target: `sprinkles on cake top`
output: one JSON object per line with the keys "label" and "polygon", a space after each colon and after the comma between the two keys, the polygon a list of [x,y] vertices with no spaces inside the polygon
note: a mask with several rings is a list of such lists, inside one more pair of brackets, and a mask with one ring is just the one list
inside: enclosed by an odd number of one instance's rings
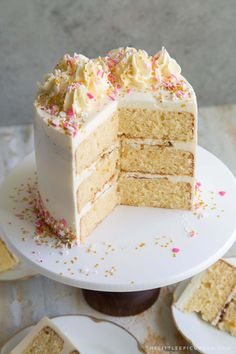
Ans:
{"label": "sprinkles on cake top", "polygon": [[166,96],[170,99],[175,100],[180,100],[184,98],[191,97],[192,91],[187,82],[181,75],[181,68],[177,63],[168,53],[164,47],[156,54],[152,56],[148,55],[144,50],[127,47],[115,49],[107,53],[106,57],[99,57],[94,59],[90,59],[83,55],[75,53],[72,57],[67,53],[55,67],[52,73],[45,76],[42,84],[39,84],[38,94],[35,104],[43,110],[49,113],[48,124],[63,131],[69,135],[75,136],[78,131],[83,125],[83,121],[88,112],[96,108],[99,104],[101,100],[115,100],[126,93],[130,93],[131,90],[149,90],[155,95],[156,99],[161,100]]}
{"label": "sprinkles on cake top", "polygon": [[83,241],[110,212],[118,205],[123,205],[191,210],[193,205],[195,166],[195,157],[197,138],[197,103],[193,88],[181,75],[181,68],[163,47],[156,55],[149,56],[144,50],[126,47],[109,51],[106,56],[90,59],[80,54],[71,55],[66,54],[40,86],[38,96],[35,102],[35,147],[38,181],[37,208],[38,214],[55,233],[61,242],[69,240]]}

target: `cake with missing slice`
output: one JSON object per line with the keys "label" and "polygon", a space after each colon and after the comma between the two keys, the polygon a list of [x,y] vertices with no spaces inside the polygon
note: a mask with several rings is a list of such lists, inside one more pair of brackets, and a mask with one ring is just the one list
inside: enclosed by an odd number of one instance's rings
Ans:
{"label": "cake with missing slice", "polygon": [[106,56],[90,59],[80,54],[68,55],[67,53],[40,85],[38,95],[35,102],[35,149],[38,183],[38,192],[36,203],[37,214],[51,227],[54,234],[63,242],[74,240],[83,241],[100,222],[118,205],[191,210],[194,188],[197,135],[197,107],[196,98],[193,88],[181,74],[181,68],[163,47],[156,55],[148,55],[145,51],[132,48],[120,48],[108,52]]}

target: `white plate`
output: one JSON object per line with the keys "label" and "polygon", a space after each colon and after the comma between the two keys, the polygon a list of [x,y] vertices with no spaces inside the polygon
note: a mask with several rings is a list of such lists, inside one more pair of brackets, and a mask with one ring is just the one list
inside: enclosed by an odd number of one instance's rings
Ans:
{"label": "white plate", "polygon": [[38,273],[31,269],[25,262],[21,261],[14,268],[7,271],[3,272],[0,273],[0,281],[10,281],[17,280],[21,279],[26,278],[37,275]]}
{"label": "white plate", "polygon": [[[181,333],[196,349],[202,353],[207,354],[226,354],[224,353],[232,354],[236,354],[236,338],[232,336],[225,332],[221,331],[204,321],[195,313],[184,313],[177,309],[173,303],[172,308],[172,312],[176,325],[178,329]],[[189,281],[189,280],[180,283],[177,287],[174,294],[175,300],[179,296]],[[226,259],[236,266],[236,258],[228,258]]]}
{"label": "white plate", "polygon": [[[16,253],[37,271],[54,280],[74,286],[93,290],[118,291],[125,291],[144,290],[171,284],[190,277],[208,267],[226,253],[236,239],[236,232],[235,204],[236,196],[236,180],[226,166],[212,154],[199,147],[197,151],[197,181],[201,181],[199,196],[195,202],[199,207],[195,212],[152,208],[140,208],[125,206],[119,206],[97,227],[87,239],[84,245],[76,246],[65,252],[59,249],[55,249],[53,240],[49,239],[46,245],[37,245],[32,236],[35,232],[35,218],[32,206],[28,213],[29,217],[20,220],[19,215],[29,206],[27,201],[22,201],[27,197],[26,184],[32,184],[35,177],[35,166],[34,153],[27,157],[13,172],[7,179],[0,191],[0,222],[4,232],[5,238],[11,245]],[[197,232],[197,236],[191,237],[191,231]]]}
{"label": "white plate", "polygon": [[[144,352],[135,337],[123,328],[109,321],[101,320],[86,316],[78,315],[70,315],[53,318],[52,320],[62,331],[68,333],[68,336],[78,348],[81,354],[119,354],[123,353],[128,354],[139,354]],[[1,350],[1,354],[8,354],[29,332],[34,326],[30,326],[19,332],[8,341]]]}

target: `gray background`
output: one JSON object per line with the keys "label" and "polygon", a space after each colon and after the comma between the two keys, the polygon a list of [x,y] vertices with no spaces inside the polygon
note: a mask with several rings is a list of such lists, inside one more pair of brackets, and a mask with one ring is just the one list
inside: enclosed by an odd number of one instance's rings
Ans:
{"label": "gray background", "polygon": [[162,45],[166,46],[171,55],[175,57],[182,67],[182,71],[195,88],[200,105],[217,105],[229,103],[235,103],[236,83],[235,67],[236,57],[236,0],[93,0],[0,0],[0,104],[1,110],[0,125],[20,124],[30,122],[33,114],[32,103],[34,97],[36,81],[40,80],[44,73],[48,72],[65,52],[81,52],[88,56],[102,55],[108,50],[115,47],[129,45],[145,49],[151,54],[155,53]]}

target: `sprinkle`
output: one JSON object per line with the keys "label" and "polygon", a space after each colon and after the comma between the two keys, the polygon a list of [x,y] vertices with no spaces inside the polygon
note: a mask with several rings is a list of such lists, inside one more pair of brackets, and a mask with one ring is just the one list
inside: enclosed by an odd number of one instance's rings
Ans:
{"label": "sprinkle", "polygon": [[63,226],[63,227],[67,227],[68,226],[67,222],[64,218],[60,220],[60,221]]}
{"label": "sprinkle", "polygon": [[107,96],[113,101],[115,101],[115,97],[112,95]]}
{"label": "sprinkle", "polygon": [[172,252],[175,253],[179,253],[180,251],[180,249],[176,247],[174,247],[173,249],[172,247]]}
{"label": "sprinkle", "polygon": [[201,185],[201,183],[200,182],[196,182],[195,186],[195,190],[198,191],[200,189]]}
{"label": "sprinkle", "polygon": [[192,237],[190,238],[197,236],[197,231],[192,229],[191,230],[185,229],[185,230],[189,237]]}
{"label": "sprinkle", "polygon": [[73,117],[74,115],[73,111],[74,110],[70,109],[67,111],[67,115],[70,117]]}
{"label": "sprinkle", "polygon": [[95,99],[94,95],[89,92],[88,91],[87,96],[89,99]]}
{"label": "sprinkle", "polygon": [[227,193],[224,191],[220,191],[217,193],[221,196],[223,196]]}

